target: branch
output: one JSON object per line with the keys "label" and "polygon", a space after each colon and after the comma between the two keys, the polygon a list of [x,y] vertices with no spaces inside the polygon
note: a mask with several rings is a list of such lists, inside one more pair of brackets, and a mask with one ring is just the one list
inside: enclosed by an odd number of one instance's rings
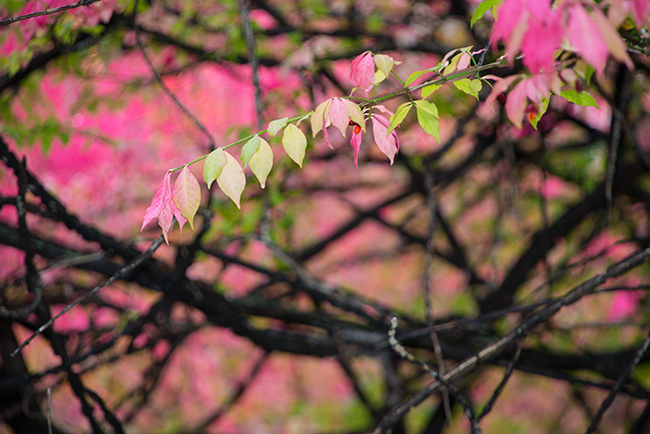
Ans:
{"label": "branch", "polygon": [[0,27],[24,20],[40,16],[55,14],[61,12],[79,7],[92,5],[93,4],[102,0],[79,0],[78,2],[60,7],[47,9],[27,14],[9,18],[0,21]]}

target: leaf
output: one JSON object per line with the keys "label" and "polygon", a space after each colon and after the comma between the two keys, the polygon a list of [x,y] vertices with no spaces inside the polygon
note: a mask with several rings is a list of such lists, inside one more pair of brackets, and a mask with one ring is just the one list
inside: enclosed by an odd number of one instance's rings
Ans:
{"label": "leaf", "polygon": [[400,105],[394,115],[390,116],[388,129],[386,134],[388,134],[396,128],[405,118],[409,112],[412,106],[412,102],[408,102]]}
{"label": "leaf", "polygon": [[470,25],[472,28],[476,21],[477,21],[483,17],[485,13],[492,8],[497,5],[501,4],[503,0],[485,0],[477,6],[473,14]]}
{"label": "leaf", "polygon": [[330,108],[329,114],[329,118],[332,125],[338,129],[345,138],[346,135],[346,130],[348,126],[350,119],[348,112],[348,108],[344,101],[339,98],[333,98]]}
{"label": "leaf", "polygon": [[311,117],[311,124],[312,134],[314,138],[315,138],[319,131],[326,129],[329,124],[329,107],[333,99],[328,99],[317,106],[313,113]]}
{"label": "leaf", "polygon": [[273,137],[282,129],[286,126],[289,118],[285,117],[280,119],[274,120],[270,122],[267,129],[270,136]]}
{"label": "leaf", "polygon": [[543,97],[540,103],[536,105],[537,113],[532,116],[529,116],[529,121],[532,126],[537,130],[537,125],[539,121],[546,112],[548,108],[549,102],[549,97]]}
{"label": "leaf", "polygon": [[344,105],[345,104],[350,121],[351,120],[361,127],[364,132],[365,130],[365,119],[363,113],[358,105],[349,100],[343,100]]}
{"label": "leaf", "polygon": [[193,229],[193,219],[199,207],[201,199],[201,191],[199,183],[191,172],[188,165],[186,165],[181,172],[176,180],[174,187],[173,194],[174,201],[182,216],[187,219],[192,229]]}
{"label": "leaf", "polygon": [[459,52],[457,51],[459,50],[453,50],[459,53],[455,55],[454,56],[450,62],[449,65],[446,66],[444,70],[443,75],[447,75],[451,73],[455,70],[456,70],[458,64],[463,53]]}
{"label": "leaf", "polygon": [[414,82],[421,76],[427,72],[426,70],[422,71],[417,71],[409,75],[409,76],[405,82],[406,85],[409,86]]}
{"label": "leaf", "polygon": [[383,73],[386,78],[389,77],[395,63],[393,58],[387,55],[380,54],[376,54],[374,57],[375,64],[379,70]]}
{"label": "leaf", "polygon": [[249,167],[259,181],[262,188],[265,188],[265,183],[273,165],[273,153],[271,148],[267,141],[260,138],[257,151],[253,154],[249,160]]}
{"label": "leaf", "polygon": [[429,111],[424,108],[419,103],[416,107],[418,122],[425,132],[431,135],[439,142],[439,122],[436,116],[435,116]]}
{"label": "leaf", "polygon": [[379,84],[380,83],[386,79],[386,77],[382,71],[380,70],[376,70],[375,73],[374,81],[375,85]]}
{"label": "leaf", "polygon": [[310,118],[312,116],[313,112],[314,111],[310,111],[310,112],[306,114],[296,121],[296,125],[299,127],[301,122],[305,120]]}
{"label": "leaf", "polygon": [[241,153],[241,159],[244,169],[248,164],[250,158],[256,153],[260,146],[260,138],[258,135],[254,135],[242,148]]}
{"label": "leaf", "polygon": [[244,189],[246,183],[246,179],[242,168],[237,160],[233,156],[226,152],[224,152],[226,158],[226,162],[220,174],[217,178],[217,182],[222,191],[234,202],[237,207],[241,209],[240,203],[241,195]]}
{"label": "leaf", "polygon": [[430,85],[423,88],[422,89],[421,95],[423,99],[427,98],[437,90],[441,87],[441,85],[433,84],[435,85]]}
{"label": "leaf", "polygon": [[292,124],[289,124],[285,129],[282,140],[283,146],[288,156],[301,167],[305,154],[307,143],[305,135],[299,128]]}
{"label": "leaf", "polygon": [[587,92],[579,92],[576,90],[567,90],[561,92],[560,95],[569,101],[575,104],[583,106],[593,106],[599,108],[597,101]]}
{"label": "leaf", "polygon": [[370,51],[366,51],[358,56],[353,60],[351,65],[350,80],[353,85],[362,89],[367,94],[373,87],[375,66],[373,60],[373,56]]}
{"label": "leaf", "polygon": [[155,218],[159,217],[160,213],[169,201],[171,197],[170,177],[171,173],[168,171],[165,175],[154,196],[150,205],[146,210],[141,231]]}
{"label": "leaf", "polygon": [[208,155],[204,163],[203,172],[203,177],[204,181],[207,185],[209,189],[213,182],[217,179],[226,163],[226,154],[222,148],[217,148]]}
{"label": "leaf", "polygon": [[439,113],[436,105],[433,103],[426,100],[417,100],[419,101],[415,101],[415,103],[418,108],[427,112],[433,116],[437,118],[439,118]]}
{"label": "leaf", "polygon": [[452,82],[455,86],[455,87],[467,94],[475,96],[478,100],[478,93],[482,88],[482,84],[481,80],[477,79],[472,80],[465,78],[463,79]]}
{"label": "leaf", "polygon": [[373,134],[375,141],[381,152],[385,154],[389,159],[392,166],[395,154],[399,151],[399,141],[395,131],[387,134],[387,129],[389,124],[388,120],[382,115],[375,114],[371,116],[373,128]]}

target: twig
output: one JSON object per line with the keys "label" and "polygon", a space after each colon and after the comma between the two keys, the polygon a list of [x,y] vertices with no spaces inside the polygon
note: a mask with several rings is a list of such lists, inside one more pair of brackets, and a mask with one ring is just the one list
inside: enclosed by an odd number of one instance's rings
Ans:
{"label": "twig", "polygon": [[[426,317],[427,326],[430,331],[430,335],[438,364],[438,369],[440,376],[445,376],[444,358],[438,335],[434,327],[433,307],[431,301],[431,294],[430,281],[435,250],[434,249],[434,236],[436,228],[436,201],[433,193],[434,183],[433,176],[430,170],[427,168],[424,175],[425,181],[425,197],[431,220],[429,225],[425,250],[425,263],[422,280],[425,301]],[[448,391],[444,390],[442,395],[446,418],[450,423],[452,414],[449,400]]]}
{"label": "twig", "polygon": [[[591,294],[609,279],[620,276],[645,262],[650,255],[650,247],[629,256],[610,267],[604,272],[576,286],[567,293],[525,320],[514,330],[495,342],[485,347],[475,354],[465,359],[446,374],[441,380],[448,382],[453,381],[473,371],[480,365],[493,359],[502,354],[517,341],[560,311],[564,307],[570,305]],[[378,434],[395,423],[414,407],[423,401],[442,387],[441,381],[436,381],[415,394],[406,402],[389,413],[375,429],[372,434]]]}
{"label": "twig", "polygon": [[115,281],[122,278],[129,273],[138,267],[146,260],[152,256],[154,252],[158,249],[163,242],[162,236],[153,242],[151,246],[132,261],[117,271],[103,283],[91,289],[75,301],[67,305],[56,315],[39,327],[36,331],[11,353],[12,358],[32,341],[35,337],[47,330],[56,320],[79,304],[87,300],[103,288],[111,284]]}
{"label": "twig", "polygon": [[256,54],[256,47],[255,38],[248,14],[248,9],[245,3],[245,0],[238,0],[239,13],[248,51],[248,57],[252,72],[252,80],[255,91],[255,97],[257,120],[257,126],[260,131],[263,126],[263,122],[262,115],[264,110],[264,106],[258,72],[259,66],[259,61]]}
{"label": "twig", "polygon": [[506,368],[503,378],[493,393],[493,394],[488,402],[484,407],[481,413],[478,417],[479,421],[483,419],[492,409],[498,398],[502,392],[514,369],[514,367],[520,356],[522,348],[522,343],[520,340],[518,343],[517,349],[514,356],[511,360]]}
{"label": "twig", "polygon": [[84,6],[88,6],[102,0],[79,0],[78,2],[60,7],[47,9],[31,13],[5,19],[0,21],[0,27],[14,23],[20,21],[41,16],[54,14],[68,10]]}
{"label": "twig", "polygon": [[442,384],[443,392],[447,392],[451,393],[453,397],[462,407],[471,425],[471,434],[481,434],[481,430],[471,404],[452,383],[444,379],[444,377],[434,370],[425,362],[412,355],[399,341],[396,337],[397,323],[397,317],[392,317],[390,327],[388,332],[390,347],[403,358],[415,365],[421,368],[432,377],[437,380],[438,384]]}
{"label": "twig", "polygon": [[592,420],[586,432],[588,434],[595,432],[604,414],[613,402],[616,396],[619,392],[624,382],[634,368],[638,365],[650,346],[650,332],[643,342],[634,358],[619,377],[606,398],[601,405],[598,411]]}
{"label": "twig", "polygon": [[197,117],[188,110],[168,87],[164,83],[161,77],[155,68],[151,60],[147,54],[141,39],[139,26],[135,23],[139,0],[135,0],[132,18],[136,37],[136,41],[140,51],[143,56],[153,75],[163,90],[174,103],[196,126],[207,138],[211,147],[216,149],[217,145],[216,142],[211,134],[207,130],[205,126],[199,121]]}

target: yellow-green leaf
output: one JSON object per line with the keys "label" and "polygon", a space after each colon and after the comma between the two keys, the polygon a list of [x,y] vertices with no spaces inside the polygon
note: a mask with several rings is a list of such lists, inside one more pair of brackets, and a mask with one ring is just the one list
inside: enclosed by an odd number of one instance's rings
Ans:
{"label": "yellow-green leaf", "polygon": [[288,116],[280,119],[274,120],[270,122],[267,129],[270,136],[273,137],[283,128],[287,125],[288,120]]}
{"label": "yellow-green leaf", "polygon": [[418,122],[425,132],[431,135],[439,142],[439,122],[436,116],[432,115],[431,111],[424,109],[422,104],[416,105],[416,110]]}
{"label": "yellow-green leaf", "polygon": [[478,100],[478,93],[482,88],[482,84],[481,80],[477,79],[472,80],[465,78],[453,82],[455,87],[467,94],[475,96]]}
{"label": "yellow-green leaf", "polygon": [[207,185],[209,189],[213,181],[215,181],[220,174],[223,168],[226,163],[226,154],[222,148],[217,148],[208,155],[205,160],[203,170],[203,177],[204,181]]}
{"label": "yellow-green leaf", "polygon": [[187,165],[186,165],[181,172],[176,180],[174,187],[173,194],[174,201],[182,216],[187,219],[192,229],[193,229],[193,219],[199,207],[201,198],[201,192],[199,184]]}
{"label": "yellow-green leaf", "polygon": [[383,73],[386,78],[389,77],[395,62],[393,58],[389,56],[381,54],[374,54],[374,60],[375,64],[379,70]]}
{"label": "yellow-green leaf", "polygon": [[439,118],[439,113],[436,105],[433,103],[426,100],[417,100],[419,101],[415,101],[416,106],[421,110],[425,111],[431,115],[437,118]]}
{"label": "yellow-green leaf", "polygon": [[409,112],[412,106],[412,102],[408,102],[400,105],[394,115],[390,116],[389,123],[386,136],[388,136],[405,118]]}
{"label": "yellow-green leaf", "polygon": [[477,6],[473,14],[470,25],[472,28],[476,21],[482,18],[487,11],[496,6],[502,3],[503,0],[485,0]]}
{"label": "yellow-green leaf", "polygon": [[262,188],[265,188],[265,183],[273,165],[273,153],[271,148],[267,141],[260,138],[258,149],[252,156],[249,161],[249,167],[259,181]]}
{"label": "yellow-green leaf", "polygon": [[441,87],[441,85],[433,84],[422,88],[422,90],[421,95],[423,99],[427,98],[437,90]]}
{"label": "yellow-green leaf", "polygon": [[246,182],[244,172],[238,161],[231,155],[225,151],[226,161],[220,174],[217,178],[217,182],[222,191],[235,203],[238,208],[241,208],[240,203],[241,195],[244,189]]}
{"label": "yellow-green leaf", "polygon": [[305,135],[299,128],[292,124],[290,124],[285,128],[282,140],[283,146],[288,156],[301,167],[305,154],[307,143]]}
{"label": "yellow-green leaf", "polygon": [[258,135],[254,135],[242,148],[241,157],[242,164],[245,169],[250,159],[255,153],[259,148],[261,139]]}

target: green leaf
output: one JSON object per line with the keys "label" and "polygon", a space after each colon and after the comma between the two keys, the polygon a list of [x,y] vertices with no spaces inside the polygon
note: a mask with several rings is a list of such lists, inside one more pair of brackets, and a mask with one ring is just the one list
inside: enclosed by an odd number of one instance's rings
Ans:
{"label": "green leaf", "polygon": [[590,94],[586,92],[579,92],[576,90],[567,90],[561,92],[560,95],[569,101],[575,104],[583,106],[593,106],[599,108],[598,104],[594,98]]}
{"label": "green leaf", "polygon": [[485,13],[492,8],[497,5],[501,4],[503,0],[485,0],[477,6],[473,14],[470,25],[472,28],[476,21],[477,21],[483,17]]}
{"label": "green leaf", "polygon": [[465,78],[460,80],[454,81],[453,84],[460,90],[467,94],[475,96],[478,100],[478,93],[482,88],[482,84],[481,80],[477,79],[472,80]]}
{"label": "green leaf", "polygon": [[417,71],[411,74],[410,74],[405,83],[408,86],[412,84],[414,82],[421,76],[427,72],[428,71],[424,70],[422,71]]}
{"label": "green leaf", "polygon": [[585,77],[584,77],[587,84],[588,85],[590,84],[591,78],[594,72],[595,72],[595,68],[592,66],[588,64],[587,65],[585,73]]}
{"label": "green leaf", "polygon": [[241,209],[240,203],[241,195],[244,189],[246,183],[246,179],[242,168],[238,162],[233,156],[226,152],[224,152],[226,158],[226,162],[220,174],[217,178],[217,182],[222,191],[234,202],[237,207]]}
{"label": "green leaf", "polygon": [[540,103],[536,106],[537,108],[537,112],[534,116],[529,118],[530,123],[537,131],[537,125],[539,121],[546,112],[548,108],[549,102],[549,98],[547,97],[543,97]]}
{"label": "green leaf", "polygon": [[422,89],[421,95],[423,99],[427,98],[437,90],[441,87],[441,85],[433,84],[435,85],[430,85],[423,88]]}
{"label": "green leaf", "polygon": [[242,148],[241,153],[241,159],[244,169],[248,164],[248,163],[252,156],[256,153],[260,146],[260,138],[258,135],[254,135]]}
{"label": "green leaf", "polygon": [[268,132],[271,137],[273,137],[282,129],[286,126],[288,121],[288,116],[283,118],[271,121],[268,126]]}
{"label": "green leaf", "polygon": [[417,100],[419,101],[415,101],[416,106],[420,109],[425,111],[431,115],[437,118],[439,118],[439,114],[437,106],[433,103],[426,100]]}
{"label": "green leaf", "polygon": [[199,207],[201,198],[201,192],[199,184],[187,165],[186,165],[181,172],[176,180],[174,187],[173,194],[174,201],[182,216],[187,219],[192,229],[193,229],[193,219]]}
{"label": "green leaf", "polygon": [[290,124],[285,128],[282,140],[283,146],[288,156],[301,167],[304,159],[307,142],[304,134],[297,126]]}
{"label": "green leaf", "polygon": [[265,183],[273,165],[273,153],[271,148],[267,141],[260,138],[257,151],[252,156],[249,161],[249,167],[259,181],[262,188],[265,188]]}
{"label": "green leaf", "polygon": [[208,155],[205,160],[203,170],[203,178],[209,189],[211,186],[212,182],[216,180],[221,173],[223,168],[227,161],[226,154],[222,148],[217,148]]}
{"label": "green leaf", "polygon": [[407,102],[400,105],[394,115],[391,116],[389,120],[389,125],[386,136],[388,137],[391,131],[393,131],[405,118],[409,112],[412,106],[412,102]]}
{"label": "green leaf", "polygon": [[418,122],[425,132],[431,135],[439,142],[439,122],[436,116],[435,116],[429,111],[423,108],[422,105],[417,105],[416,108]]}

